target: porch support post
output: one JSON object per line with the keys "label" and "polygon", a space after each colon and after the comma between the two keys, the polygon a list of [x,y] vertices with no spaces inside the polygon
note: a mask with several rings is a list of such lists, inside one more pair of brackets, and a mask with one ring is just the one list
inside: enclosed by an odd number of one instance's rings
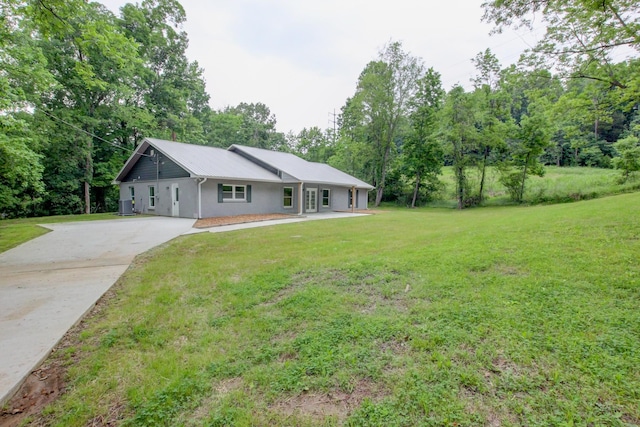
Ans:
{"label": "porch support post", "polygon": [[352,187],[351,192],[352,190],[352,204],[351,209],[352,207],[352,213],[356,212],[355,211],[355,207],[357,202],[356,199],[356,187]]}

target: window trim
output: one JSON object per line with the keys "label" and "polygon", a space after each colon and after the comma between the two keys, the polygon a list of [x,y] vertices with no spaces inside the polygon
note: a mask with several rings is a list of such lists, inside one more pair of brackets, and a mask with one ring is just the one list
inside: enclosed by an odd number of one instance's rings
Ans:
{"label": "window trim", "polygon": [[153,210],[155,210],[156,206],[156,200],[157,198],[156,193],[156,189],[155,185],[150,185],[148,186],[149,192],[149,205],[148,209]]}
{"label": "window trim", "polygon": [[[223,195],[222,200],[224,202],[247,202],[247,185],[237,184],[227,184],[223,183],[222,186]],[[225,197],[224,193],[229,191],[224,190],[225,187],[231,187],[231,193],[232,197],[230,198]],[[239,199],[236,194],[237,187],[242,187],[242,191],[243,197]]]}
{"label": "window trim", "polygon": [[[322,190],[321,188],[322,194],[321,196],[322,200],[322,207],[327,207],[327,208],[331,207],[331,189],[327,188],[323,188]],[[324,193],[327,192],[326,201],[327,199],[327,204],[325,204],[325,197]]]}
{"label": "window trim", "polygon": [[[284,188],[283,186],[283,208],[286,209],[293,209],[294,207],[294,188],[289,186],[285,186]],[[290,196],[286,196],[285,192],[288,188],[291,192]],[[285,202],[288,198],[290,200],[290,204],[288,207]]]}

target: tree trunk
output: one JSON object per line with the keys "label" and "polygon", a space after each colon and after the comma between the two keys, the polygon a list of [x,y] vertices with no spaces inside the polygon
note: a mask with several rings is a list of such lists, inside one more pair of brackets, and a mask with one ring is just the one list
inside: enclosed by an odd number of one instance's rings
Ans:
{"label": "tree trunk", "polygon": [[92,177],[92,142],[90,137],[87,143],[87,152],[85,162],[85,173],[84,192],[85,214],[90,214],[91,212],[90,184]]}
{"label": "tree trunk", "polygon": [[380,204],[382,199],[384,187],[386,176],[386,171],[387,163],[390,151],[390,143],[386,149],[383,157],[383,161],[381,165],[381,175],[380,180],[378,183],[377,193],[376,196],[375,207],[378,207]]}
{"label": "tree trunk", "polygon": [[418,171],[416,174],[416,182],[413,195],[411,207],[414,208],[415,208],[415,206],[419,190],[420,180],[420,174]]}
{"label": "tree trunk", "polygon": [[462,167],[457,167],[456,170],[457,194],[458,204],[457,208],[460,210],[464,208],[464,174],[463,176],[464,171]]}
{"label": "tree trunk", "polygon": [[519,195],[519,202],[522,202],[524,193],[524,190],[526,177],[528,162],[530,156],[530,152],[526,157],[524,166],[523,171],[521,185]]}
{"label": "tree trunk", "polygon": [[483,195],[484,187],[486,172],[486,164],[488,155],[489,147],[485,145],[485,149],[483,159],[483,163],[481,177],[479,195],[479,203],[481,204],[483,201]]}
{"label": "tree trunk", "polygon": [[382,199],[384,187],[381,186],[377,188],[376,194],[375,207],[378,207],[380,204]]}

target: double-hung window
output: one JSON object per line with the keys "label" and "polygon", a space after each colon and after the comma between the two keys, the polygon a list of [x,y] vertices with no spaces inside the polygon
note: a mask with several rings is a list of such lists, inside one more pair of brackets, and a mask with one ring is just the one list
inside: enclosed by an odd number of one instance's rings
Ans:
{"label": "double-hung window", "polygon": [[293,187],[284,187],[283,192],[283,204],[284,208],[292,208],[293,206]]}
{"label": "double-hung window", "polygon": [[245,185],[237,185],[223,184],[222,189],[223,201],[247,201],[247,196],[246,198],[247,190]]}
{"label": "double-hung window", "polygon": [[155,208],[156,204],[155,190],[155,186],[149,186],[149,208],[151,209]]}
{"label": "double-hung window", "polygon": [[330,207],[330,189],[322,189],[322,206],[325,207]]}

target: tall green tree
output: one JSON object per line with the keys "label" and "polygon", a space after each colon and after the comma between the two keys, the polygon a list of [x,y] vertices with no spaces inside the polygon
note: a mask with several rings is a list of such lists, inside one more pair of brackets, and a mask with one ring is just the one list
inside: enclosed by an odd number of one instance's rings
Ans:
{"label": "tall green tree", "polygon": [[442,87],[440,72],[436,72],[433,68],[429,68],[423,77],[417,81],[417,90],[410,103],[412,111],[409,117],[410,130],[404,142],[402,162],[407,173],[414,178],[414,188],[411,203],[413,209],[416,205],[421,185],[433,186],[437,183],[443,162],[443,149],[437,137],[439,128],[438,115],[443,106],[446,93]]}
{"label": "tall green tree", "polygon": [[328,133],[323,131],[318,127],[312,127],[308,129],[305,128],[297,134],[293,135],[289,139],[289,144],[293,153],[300,156],[309,161],[316,162],[326,163],[334,152],[333,142]]}
{"label": "tall green tree", "polygon": [[401,42],[391,42],[380,52],[377,60],[370,62],[360,74],[355,94],[349,101],[347,107],[343,109],[343,124],[353,127],[344,131],[363,139],[369,147],[373,179],[376,189],[375,207],[379,205],[382,199],[388,170],[402,126],[408,115],[410,101],[417,89],[416,82],[422,77],[424,70],[422,60],[403,51]]}
{"label": "tall green tree", "polygon": [[[68,127],[59,138],[53,137],[51,144],[72,144],[75,150],[63,150],[71,157],[54,157],[54,161],[74,164],[83,171],[82,181],[84,213],[91,213],[91,188],[94,176],[94,160],[95,152],[93,135],[101,125],[98,111],[102,106],[116,104],[131,91],[137,63],[139,62],[135,43],[120,32],[113,14],[100,4],[80,2],[72,7],[66,5],[53,9],[48,4],[38,2],[43,7],[42,14],[52,13],[60,24],[55,27],[41,26],[41,32],[48,37],[41,39],[42,49],[45,53],[50,71],[58,83],[54,89],[42,98],[41,107],[47,116],[61,120],[60,116],[65,116],[67,122],[84,132],[70,132]],[[47,182],[54,196],[59,192],[69,191],[63,187],[53,187],[57,182],[54,175],[47,175],[53,178]],[[45,149],[58,151],[51,146]],[[53,28],[56,32],[49,32]]]}
{"label": "tall green tree", "polygon": [[[287,146],[284,134],[277,131],[276,126],[277,121],[275,114],[272,114],[268,106],[262,103],[250,103],[242,102],[234,107],[227,107],[221,113],[226,115],[226,119],[228,123],[234,125],[229,128],[235,132],[235,135],[228,135],[230,139],[228,146],[233,143],[266,149],[277,150],[286,150]],[[234,120],[232,116],[238,117]]]}
{"label": "tall green tree", "polygon": [[484,199],[484,192],[487,170],[491,161],[490,157],[493,152],[504,145],[511,121],[508,107],[509,99],[507,94],[501,90],[501,69],[499,61],[489,48],[480,53],[472,61],[476,68],[478,74],[471,79],[475,88],[474,95],[477,99],[476,105],[477,109],[477,121],[479,130],[478,147],[478,159],[477,163],[480,170],[480,179],[478,193],[478,203],[482,203]]}
{"label": "tall green tree", "polygon": [[40,93],[49,89],[55,82],[46,67],[46,60],[33,36],[34,21],[25,17],[30,8],[24,1],[6,0],[0,6],[0,213],[4,216],[17,216],[29,214],[39,202],[44,194],[44,187],[42,183],[42,158],[39,153],[41,144],[37,134],[32,130],[29,110],[35,106]]}
{"label": "tall green tree", "polygon": [[127,99],[127,105],[144,108],[154,117],[155,125],[153,131],[156,136],[168,139],[177,139],[194,142],[204,142],[205,138],[203,126],[203,122],[209,119],[209,96],[206,92],[202,69],[196,61],[190,62],[185,54],[189,43],[187,33],[181,28],[186,21],[186,16],[183,6],[176,0],[145,0],[138,4],[127,4],[121,8],[121,16],[118,22],[125,35],[136,42],[141,63],[137,66],[135,85],[135,95]]}
{"label": "tall green tree", "polygon": [[445,154],[449,157],[454,171],[457,208],[462,209],[476,203],[472,197],[468,176],[468,168],[475,164],[473,154],[477,147],[477,142],[479,137],[476,125],[476,103],[473,94],[465,92],[461,86],[456,85],[448,94],[442,113],[442,129]]}
{"label": "tall green tree", "polygon": [[513,138],[509,141],[510,161],[502,165],[500,182],[507,188],[511,197],[514,201],[521,202],[524,196],[526,179],[532,174],[542,176],[545,172],[539,160],[545,148],[549,145],[551,136],[551,126],[548,119],[549,107],[546,99],[539,99],[529,105],[527,114],[522,117]]}

